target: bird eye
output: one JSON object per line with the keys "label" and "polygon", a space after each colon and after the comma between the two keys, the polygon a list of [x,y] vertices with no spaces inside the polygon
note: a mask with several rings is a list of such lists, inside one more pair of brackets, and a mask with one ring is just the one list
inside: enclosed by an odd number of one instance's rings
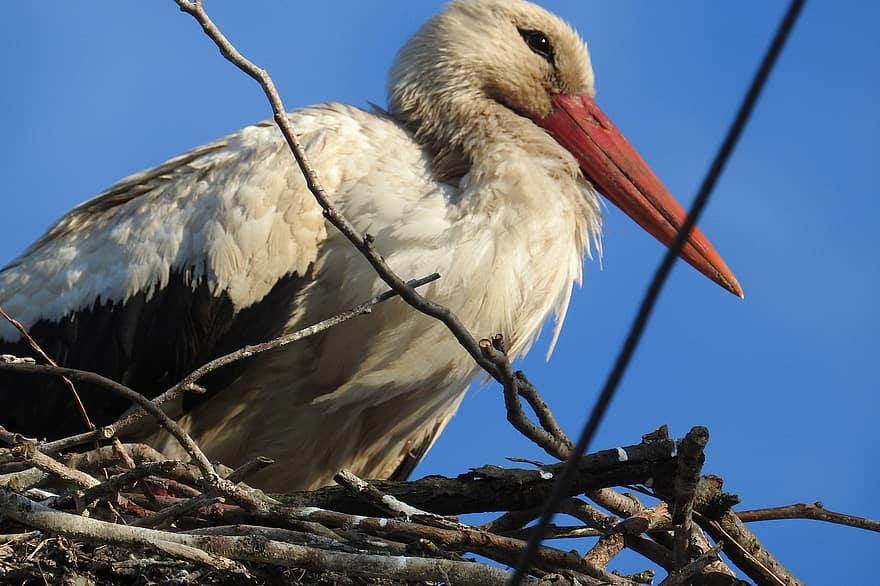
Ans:
{"label": "bird eye", "polygon": [[547,35],[540,31],[534,30],[525,30],[519,29],[520,34],[530,49],[548,61],[551,65],[554,64],[554,52],[553,47]]}

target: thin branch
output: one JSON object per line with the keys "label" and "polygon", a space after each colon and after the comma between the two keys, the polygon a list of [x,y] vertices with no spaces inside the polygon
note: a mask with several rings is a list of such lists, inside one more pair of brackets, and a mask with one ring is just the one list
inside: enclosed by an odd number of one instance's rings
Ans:
{"label": "thin branch", "polygon": [[[470,551],[509,564],[519,556],[526,545],[525,541],[486,532],[476,528],[466,526],[450,529],[406,522],[398,519],[380,518],[346,514],[313,507],[296,508],[288,507],[273,507],[267,510],[244,513],[229,512],[228,520],[235,522],[258,522],[283,525],[288,522],[313,521],[331,528],[336,527],[362,531],[376,535],[412,539],[426,539],[442,547],[455,550]],[[543,546],[539,550],[535,562],[536,566],[556,569],[563,568],[576,571],[606,583],[621,585],[627,581],[589,563],[577,554]]]}
{"label": "thin branch", "polygon": [[506,571],[479,563],[368,554],[353,554],[325,551],[253,536],[248,537],[182,534],[114,524],[54,510],[0,487],[0,512],[21,523],[44,531],[95,542],[108,543],[129,548],[133,545],[160,550],[170,555],[220,568],[235,569],[239,566],[230,560],[257,561],[282,566],[293,566],[310,570],[331,570],[353,576],[380,577],[390,579],[425,581],[429,580],[454,582],[504,585],[510,576]]}
{"label": "thin branch", "polygon": [[371,484],[354,475],[351,471],[344,469],[334,476],[334,480],[357,497],[374,506],[379,510],[392,516],[409,521],[417,518],[421,522],[448,528],[462,527],[461,524],[436,514],[419,509],[404,502],[391,495],[384,493]]}
{"label": "thin branch", "polygon": [[230,473],[225,479],[234,484],[241,482],[251,475],[275,463],[273,459],[263,456],[258,456],[241,465]]}
{"label": "thin branch", "polygon": [[[274,349],[287,345],[328,329],[358,316],[371,313],[373,306],[400,295],[396,290],[386,291],[351,309],[324,320],[313,325],[263,343],[247,346],[213,360],[201,366],[185,377],[167,392],[172,393],[177,389],[189,386],[210,372],[234,362]],[[414,289],[435,281],[441,277],[437,272],[425,277],[408,281],[406,285]]]}
{"label": "thin branch", "polygon": [[[307,338],[360,315],[369,314],[374,306],[399,295],[395,290],[388,290],[349,310],[293,332],[263,343],[242,348],[223,356],[217,358],[193,371],[177,383],[152,400],[153,404],[160,406],[179,397],[184,393],[193,391],[200,392],[205,391],[195,382],[211,371],[233,362]],[[64,438],[40,445],[40,450],[49,453],[67,449],[91,441],[109,439],[141,420],[148,413],[142,409],[134,409],[113,423],[93,431]],[[434,273],[427,276],[409,281],[409,285],[415,288],[423,286],[438,279],[440,274]]]}
{"label": "thin branch", "polygon": [[556,420],[552,412],[535,387],[528,379],[523,371],[515,371],[517,386],[517,391],[520,396],[525,399],[535,413],[542,427],[563,447],[567,458],[575,445],[564,432]]}
{"label": "thin branch", "polygon": [[666,579],[664,579],[658,586],[687,586],[692,582],[693,578],[699,574],[712,563],[720,559],[720,552],[723,546],[723,542],[720,542],[691,562],[671,572]]}
{"label": "thin branch", "polygon": [[780,507],[751,510],[747,511],[735,512],[736,516],[743,522],[753,522],[784,519],[806,519],[822,521],[854,527],[871,531],[880,532],[880,521],[832,511],[825,508],[821,501],[813,504],[800,503]]}
{"label": "thin branch", "polygon": [[192,439],[180,426],[155,404],[139,393],[122,384],[95,373],[76,369],[46,365],[16,364],[0,362],[0,371],[8,371],[25,374],[60,376],[65,376],[81,382],[88,383],[122,396],[143,409],[156,419],[159,424],[173,436],[201,470],[206,478],[217,478],[217,474],[205,455]]}
{"label": "thin branch", "polygon": [[558,438],[546,430],[538,427],[526,415],[519,400],[519,386],[517,378],[505,353],[497,347],[498,336],[492,340],[483,338],[479,342],[479,348],[484,359],[491,364],[495,373],[495,378],[503,385],[504,399],[508,420],[520,433],[545,450],[548,454],[564,461],[571,452],[570,442],[565,438]]}
{"label": "thin branch", "polygon": [[156,527],[167,523],[171,523],[183,516],[195,510],[215,504],[224,502],[224,498],[214,495],[206,494],[181,501],[171,506],[165,508],[149,516],[136,520],[128,525],[130,526],[145,527]]}
{"label": "thin branch", "polygon": [[498,380],[498,374],[493,364],[484,358],[477,341],[451,310],[425,298],[411,287],[389,267],[384,258],[376,251],[372,236],[362,234],[333,205],[293,128],[282,100],[269,73],[248,60],[233,46],[209,17],[199,1],[174,0],[181,10],[193,16],[201,26],[206,35],[215,43],[224,57],[259,84],[273,109],[273,117],[288,145],[306,181],[307,187],[323,210],[325,218],[348,239],[372,266],[381,279],[415,309],[439,320],[446,326],[477,364]]}
{"label": "thin branch", "polygon": [[[2,317],[15,327],[30,346],[45,362],[52,366],[59,366],[52,358],[48,356],[19,321],[15,319],[6,312],[0,306],[0,317]],[[91,431],[95,430],[95,426],[91,420],[72,381],[66,377],[61,377],[70,392],[81,415],[88,429]]]}
{"label": "thin branch", "polygon": [[71,468],[43,453],[38,450],[32,442],[23,442],[12,448],[12,453],[17,456],[28,462],[37,468],[62,480],[83,488],[91,488],[101,483],[98,480],[83,472]]}
{"label": "thin branch", "polygon": [[784,566],[763,546],[755,535],[745,527],[732,511],[728,511],[716,520],[706,518],[695,511],[695,517],[716,542],[723,541],[727,544],[725,548],[725,554],[750,578],[761,584],[775,584],[781,586],[803,586],[802,582]]}

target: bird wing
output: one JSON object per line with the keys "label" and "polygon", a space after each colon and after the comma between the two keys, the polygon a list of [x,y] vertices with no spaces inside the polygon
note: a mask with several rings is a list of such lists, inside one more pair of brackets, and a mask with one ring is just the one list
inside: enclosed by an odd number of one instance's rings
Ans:
{"label": "bird wing", "polygon": [[[152,396],[158,393],[207,360],[242,346],[271,338],[283,329],[299,294],[312,282],[315,259],[327,233],[323,218],[274,123],[260,123],[196,149],[152,169],[130,176],[70,212],[0,273],[0,306],[24,324],[44,350],[59,364],[96,371]],[[0,389],[7,393],[40,388],[38,402],[23,394],[5,404],[0,423],[25,434],[60,436],[84,430],[69,392],[54,380],[10,376],[0,379]],[[345,113],[318,108],[297,114],[302,143],[309,149],[320,151]],[[109,422],[129,405],[123,401],[88,388],[80,389],[90,416],[99,424]],[[0,323],[0,354],[33,355],[14,328]],[[215,375],[214,387],[236,375],[235,368]]]}

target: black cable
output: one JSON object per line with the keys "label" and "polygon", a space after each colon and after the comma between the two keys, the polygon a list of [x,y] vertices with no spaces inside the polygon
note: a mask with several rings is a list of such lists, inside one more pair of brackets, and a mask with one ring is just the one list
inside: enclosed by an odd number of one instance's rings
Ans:
{"label": "black cable", "polygon": [[509,584],[517,585],[522,581],[560,501],[564,493],[563,488],[569,485],[581,455],[586,451],[601,422],[636,349],[661,290],[682,247],[703,210],[751,114],[765,84],[806,0],[793,0],[756,74],[729,130],[701,186],[697,196],[676,237],[668,249],[650,284],[627,337],[588,420],[562,472],[555,482],[552,493],[545,504],[539,523],[534,529]]}

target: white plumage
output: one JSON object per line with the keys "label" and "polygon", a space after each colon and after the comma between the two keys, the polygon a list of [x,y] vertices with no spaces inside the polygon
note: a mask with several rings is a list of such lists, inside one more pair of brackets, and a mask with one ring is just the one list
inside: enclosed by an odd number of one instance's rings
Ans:
{"label": "white plumage", "polygon": [[[362,232],[371,234],[392,269],[406,279],[438,271],[443,277],[421,291],[429,298],[451,308],[477,337],[504,333],[514,357],[527,350],[551,312],[557,315],[557,333],[591,241],[597,243],[601,219],[596,191],[580,172],[579,160],[536,123],[553,112],[553,94],[592,95],[592,73],[586,50],[576,33],[554,16],[521,0],[460,0],[429,22],[403,49],[392,72],[390,115],[332,103],[297,111],[290,117],[333,202]],[[73,210],[0,274],[0,305],[27,326],[66,324],[70,344],[87,341],[99,315],[148,306],[154,319],[177,320],[163,294],[178,279],[197,298],[201,287],[229,311],[216,313],[231,323],[251,308],[274,316],[273,335],[296,330],[361,302],[386,288],[360,254],[325,222],[275,125],[264,121],[126,179]],[[404,476],[425,452],[457,408],[477,368],[444,327],[396,300],[380,305],[372,315],[336,327],[316,339],[254,358],[206,401],[175,414],[211,457],[233,466],[259,454],[278,460],[256,482],[266,489],[308,488],[325,484],[344,466],[365,477]],[[235,340],[202,333],[211,327],[190,316],[186,356],[210,357]],[[144,335],[123,335],[119,345],[137,361]],[[536,30],[553,42],[550,57],[534,47]],[[158,436],[158,447],[171,455],[181,455],[172,440]],[[0,323],[0,339],[16,343],[19,334]],[[154,395],[162,388],[137,389]]]}

